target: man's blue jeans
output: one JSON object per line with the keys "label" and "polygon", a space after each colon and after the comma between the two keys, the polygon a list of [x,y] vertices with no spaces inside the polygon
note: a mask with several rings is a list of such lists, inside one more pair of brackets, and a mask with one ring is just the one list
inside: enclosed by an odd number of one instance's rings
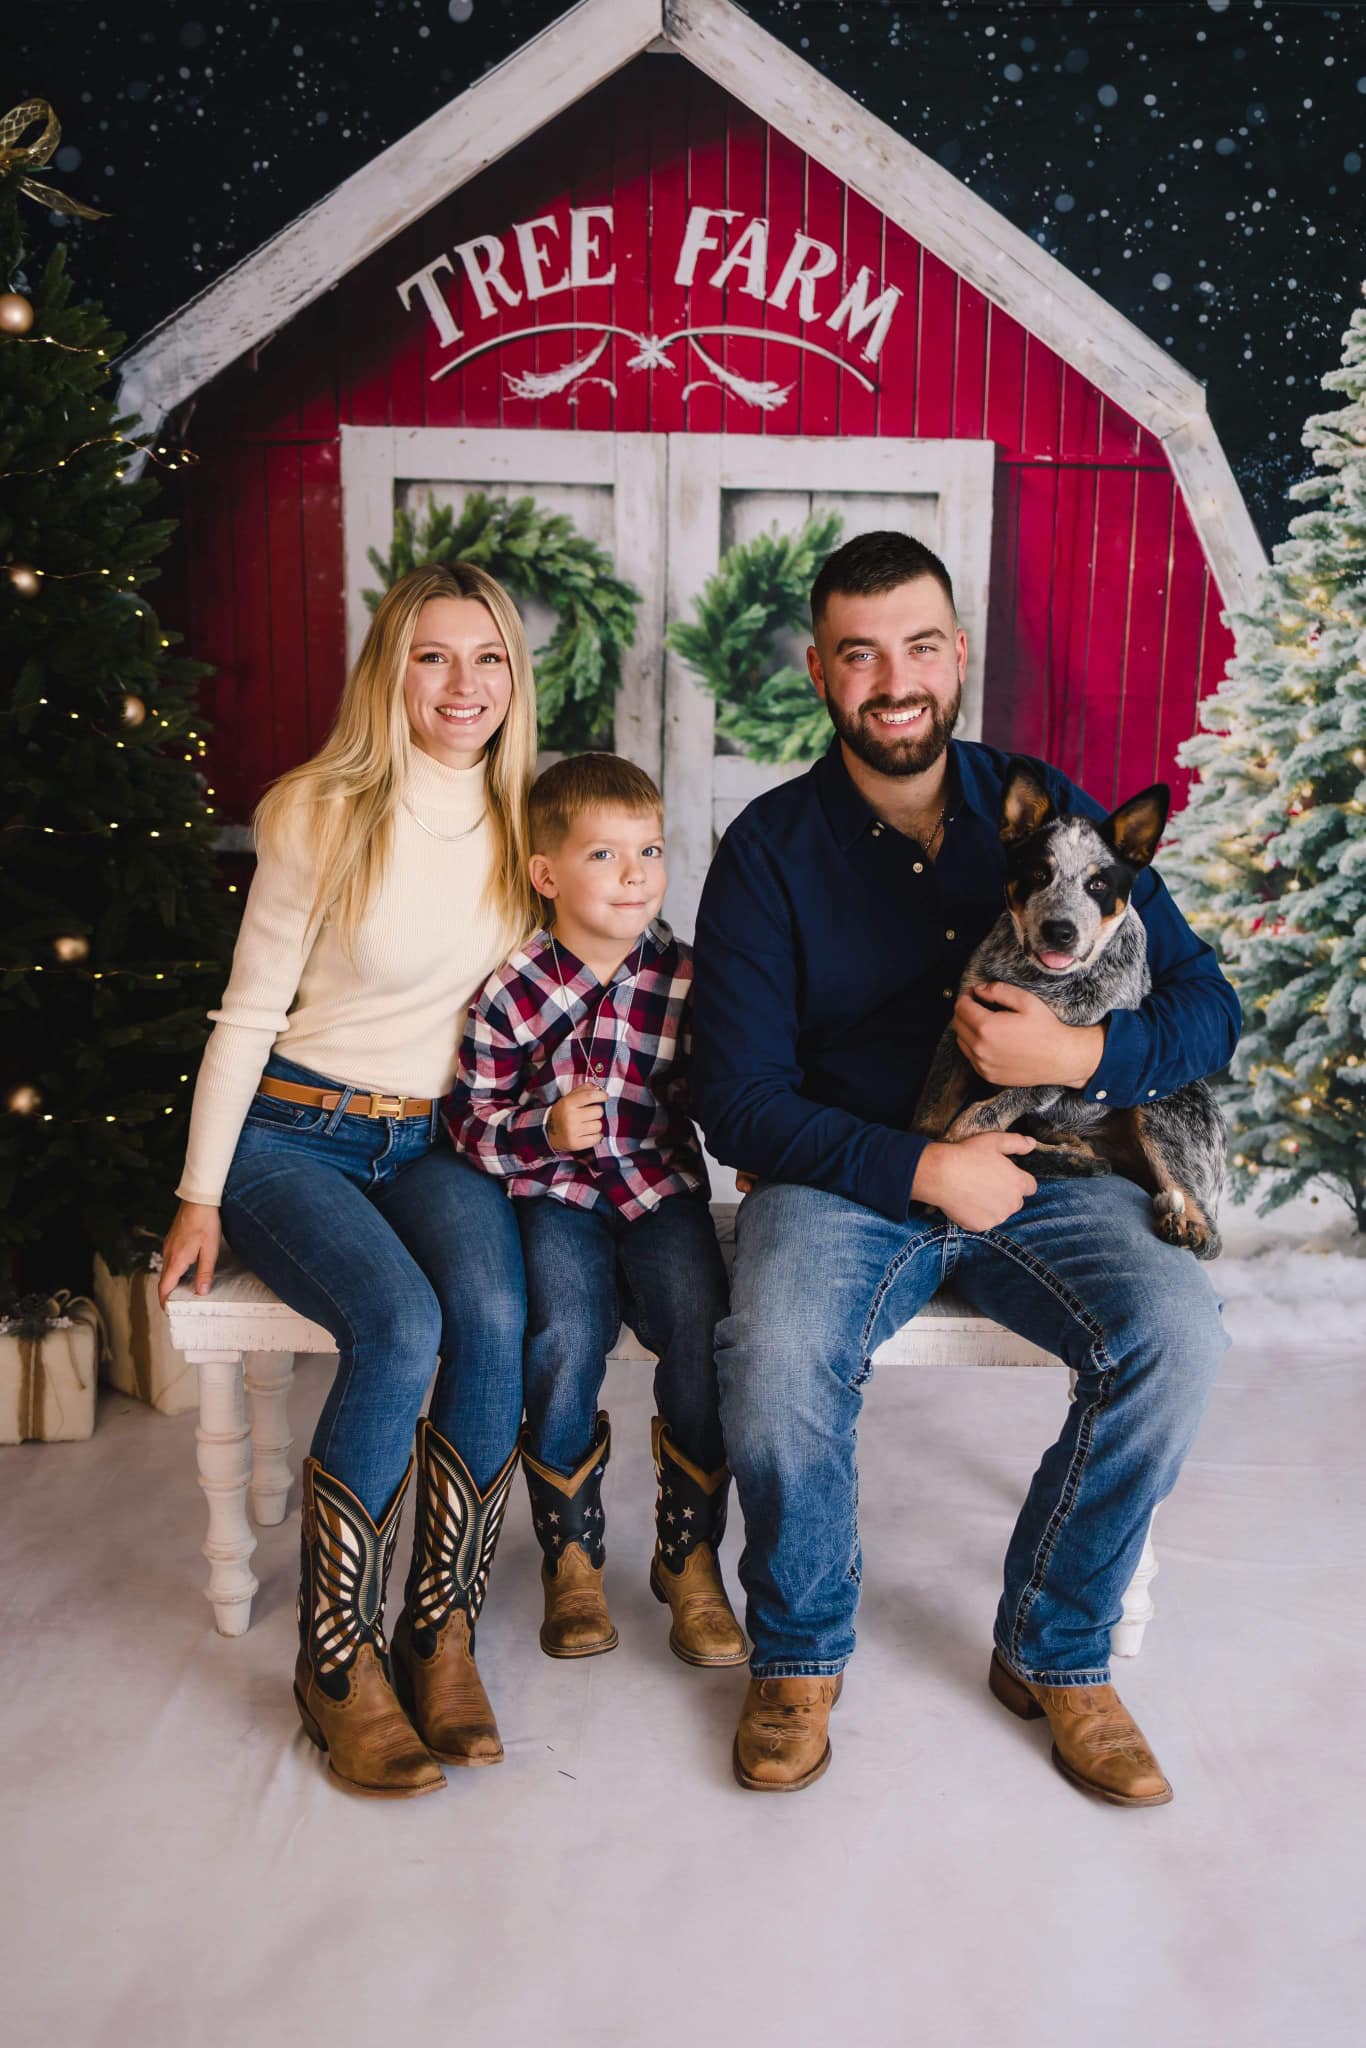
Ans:
{"label": "man's blue jeans", "polygon": [[853,1653],[860,1578],[856,1433],[875,1350],[947,1283],[974,1306],[1062,1358],[1077,1373],[1076,1394],[1057,1442],[1042,1457],[1009,1545],[994,1641],[1003,1658],[1020,1676],[1052,1685],[1096,1685],[1108,1680],[1109,1639],[1155,1506],[1171,1491],[1196,1432],[1227,1342],[1210,1282],[1192,1255],[1157,1238],[1146,1193],[1121,1178],[1044,1182],[1016,1216],[992,1232],[968,1233],[928,1209],[899,1224],[839,1196],[796,1185],[764,1182],[739,1208],[731,1313],[716,1333],[722,1424],[747,1530],[741,1572],[756,1676],[836,1674]]}
{"label": "man's blue jeans", "polygon": [[[295,1105],[259,1093],[250,1105],[221,1202],[224,1233],[236,1254],[289,1305],[325,1327],[339,1345],[339,1368],[315,1430],[310,1454],[355,1493],[372,1517],[382,1518],[406,1469],[423,1398],[435,1372],[430,1420],[459,1453],[481,1490],[495,1477],[514,1448],[521,1417],[525,1286],[516,1218],[503,1186],[457,1157],[434,1110],[422,1118],[367,1118]],[[313,1087],[340,1085],[275,1055],[265,1072]]]}
{"label": "man's blue jeans", "polygon": [[607,1359],[623,1319],[659,1358],[654,1380],[655,1404],[679,1450],[709,1473],[725,1462],[717,1403],[714,1338],[728,1301],[725,1269],[705,1195],[672,1194],[647,1215],[629,1221],[604,1204],[585,1209],[545,1196],[516,1199],[527,1274],[528,1312],[525,1359],[527,1435],[532,1456],[568,1477],[579,1467],[593,1444],[597,1403]]}

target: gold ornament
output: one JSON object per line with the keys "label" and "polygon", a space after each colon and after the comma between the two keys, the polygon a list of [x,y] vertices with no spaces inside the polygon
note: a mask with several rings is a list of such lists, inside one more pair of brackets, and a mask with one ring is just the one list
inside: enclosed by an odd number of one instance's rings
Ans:
{"label": "gold ornament", "polygon": [[141,726],[147,715],[145,704],[142,699],[132,693],[123,697],[120,710],[120,716],[123,723],[130,727]]}
{"label": "gold ornament", "polygon": [[27,334],[33,324],[34,314],[32,305],[22,294],[15,292],[0,294],[0,330],[17,335]]}
{"label": "gold ornament", "polygon": [[15,1114],[28,1115],[39,1109],[43,1098],[38,1090],[30,1084],[24,1084],[12,1090],[7,1099],[7,1109]]}
{"label": "gold ornament", "polygon": [[53,940],[53,949],[58,959],[64,962],[73,962],[85,959],[89,955],[90,949],[89,941],[85,937],[78,935],[64,935]]}
{"label": "gold ornament", "polygon": [[27,598],[36,596],[40,589],[40,579],[38,573],[28,564],[19,563],[8,565],[7,572],[12,589],[19,595]]}
{"label": "gold ornament", "polygon": [[[19,167],[41,169],[51,160],[59,145],[61,129],[53,108],[44,99],[34,99],[16,106],[0,119],[0,173]],[[20,191],[49,209],[88,219],[107,218],[106,214],[68,197],[55,188],[24,175],[20,183]],[[21,144],[19,138],[37,122],[43,125],[37,140],[27,145]]]}

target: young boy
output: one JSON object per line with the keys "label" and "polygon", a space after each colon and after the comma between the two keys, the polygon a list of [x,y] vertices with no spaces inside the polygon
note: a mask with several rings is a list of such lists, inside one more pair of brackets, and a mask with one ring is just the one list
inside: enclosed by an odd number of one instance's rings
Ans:
{"label": "young boy", "polygon": [[621,1320],[658,1356],[652,1436],[659,1487],[651,1588],[671,1608],[670,1646],[687,1663],[740,1664],[747,1648],[724,1591],[717,1560],[729,1485],[718,1415],[713,1334],[728,1309],[727,1281],[709,1212],[704,1164],[681,1098],[690,1029],[692,954],[658,917],[666,886],[661,797],[650,777],[620,757],[593,753],[563,760],[540,776],[530,794],[530,878],[550,918],[489,980],[470,1013],[447,1118],[457,1148],[480,1168],[505,1177],[517,1208],[527,1274],[526,1415],[522,1446],[535,1527],[544,1555],[542,1648],[553,1657],[584,1657],[610,1651],[619,1641],[603,1595],[604,1525],[600,1488],[610,1449],[609,1417],[595,1405]]}

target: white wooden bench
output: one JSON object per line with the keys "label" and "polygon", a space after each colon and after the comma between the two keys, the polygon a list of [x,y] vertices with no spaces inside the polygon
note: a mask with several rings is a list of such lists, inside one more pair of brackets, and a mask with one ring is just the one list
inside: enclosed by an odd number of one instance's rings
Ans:
{"label": "white wooden bench", "polygon": [[[210,1567],[206,1592],[220,1634],[236,1637],[246,1632],[258,1583],[248,1563],[257,1545],[247,1513],[261,1526],[278,1525],[285,1517],[291,1480],[287,1407],[296,1355],[337,1353],[329,1332],[289,1308],[225,1251],[209,1295],[198,1297],[189,1283],[178,1285],[166,1307],[174,1345],[198,1368],[200,1407],[196,1435],[199,1482],[208,1503],[208,1530],[203,1550]],[[883,1345],[875,1356],[878,1365],[1059,1366],[1058,1358],[1016,1335],[946,1291]],[[1149,1588],[1158,1569],[1149,1534],[1111,1639],[1115,1655],[1136,1656],[1154,1611]],[[623,1329],[613,1359],[648,1360],[651,1356]],[[717,1205],[717,1230],[728,1253],[735,1212]]]}

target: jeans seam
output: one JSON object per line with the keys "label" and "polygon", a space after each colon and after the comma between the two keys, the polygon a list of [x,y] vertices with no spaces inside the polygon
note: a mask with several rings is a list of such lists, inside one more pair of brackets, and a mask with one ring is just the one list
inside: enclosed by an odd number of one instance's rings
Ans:
{"label": "jeans seam", "polygon": [[[874,1291],[860,1336],[860,1373],[872,1363],[867,1342],[874,1323],[893,1280],[908,1261],[922,1249],[935,1243],[941,1234],[937,1228],[923,1233],[910,1243],[903,1245],[888,1263]],[[864,1380],[858,1379],[852,1384],[861,1385]]]}
{"label": "jeans seam", "polygon": [[1020,1595],[1012,1627],[1008,1656],[1013,1664],[1019,1666],[1019,1645],[1032,1608],[1043,1587],[1051,1558],[1074,1505],[1082,1481],[1093,1438],[1095,1420],[1107,1404],[1117,1370],[1106,1349],[1103,1326],[1044,1262],[993,1230],[973,1234],[1020,1265],[1045,1286],[1091,1337],[1091,1353],[1102,1377],[1096,1398],[1084,1409],[1078,1429],[1077,1445],[1037,1547],[1029,1579]]}
{"label": "jeans seam", "polygon": [[841,1658],[834,1660],[769,1660],[762,1664],[751,1662],[750,1671],[753,1679],[811,1676],[838,1676],[846,1667],[848,1658]]}
{"label": "jeans seam", "polygon": [[[346,1332],[351,1355],[345,1362],[339,1358],[338,1379],[345,1377],[336,1403],[325,1449],[326,1456],[318,1461],[325,1471],[330,1471],[330,1455],[338,1418],[346,1398],[355,1367],[356,1333],[340,1304],[315,1274],[309,1274],[310,1278],[329,1302]],[[292,1265],[299,1265],[297,1259],[268,1224],[248,1208],[240,1198],[235,1198],[235,1205],[249,1215],[252,1221],[289,1260]]]}

